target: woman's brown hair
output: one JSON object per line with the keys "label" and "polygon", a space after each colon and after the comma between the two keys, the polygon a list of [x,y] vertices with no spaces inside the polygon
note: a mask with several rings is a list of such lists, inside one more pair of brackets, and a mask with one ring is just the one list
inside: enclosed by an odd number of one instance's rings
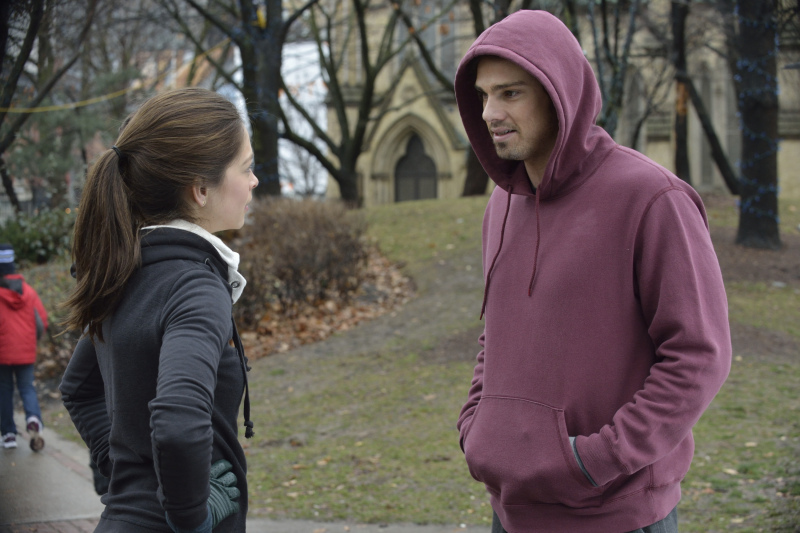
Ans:
{"label": "woman's brown hair", "polygon": [[162,93],[147,100],[124,123],[113,148],[101,154],[89,170],[79,207],[75,227],[72,253],[78,283],[65,305],[69,309],[65,324],[67,328],[80,330],[103,341],[101,324],[114,310],[130,277],[140,265],[140,230],[146,226],[164,224],[177,218],[195,222],[188,200],[191,186],[198,185],[213,189],[221,184],[227,168],[239,153],[244,133],[242,117],[232,103],[215,92],[198,88],[185,88]]}

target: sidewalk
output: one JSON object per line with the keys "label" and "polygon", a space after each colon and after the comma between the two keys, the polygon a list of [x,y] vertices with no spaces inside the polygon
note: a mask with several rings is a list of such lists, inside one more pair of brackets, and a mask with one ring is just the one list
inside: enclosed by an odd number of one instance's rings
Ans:
{"label": "sidewalk", "polygon": [[[41,452],[35,453],[30,450],[26,432],[19,435],[17,449],[0,449],[0,533],[92,533],[104,508],[94,490],[88,452],[84,446],[61,438],[53,432],[45,430],[44,435],[46,446]],[[457,526],[421,526],[409,524],[369,525],[342,522],[338,523],[324,523],[308,521],[276,521],[256,518],[247,520],[247,530],[252,533],[487,533],[489,528],[464,528]],[[17,425],[20,430],[25,427],[23,417],[18,413]]]}
{"label": "sidewalk", "polygon": [[[45,529],[25,529],[9,526],[13,524],[26,524],[42,522],[73,521],[79,523],[98,518],[104,507],[94,491],[88,453],[84,446],[58,438],[54,433],[46,430],[43,434],[46,444],[45,449],[37,454],[29,449],[27,434],[23,432],[18,436],[16,449],[0,449],[0,533],[23,531],[49,531]],[[18,429],[25,429],[24,417],[17,412],[16,422]],[[63,531],[93,531],[94,524],[73,529],[63,529]]]}

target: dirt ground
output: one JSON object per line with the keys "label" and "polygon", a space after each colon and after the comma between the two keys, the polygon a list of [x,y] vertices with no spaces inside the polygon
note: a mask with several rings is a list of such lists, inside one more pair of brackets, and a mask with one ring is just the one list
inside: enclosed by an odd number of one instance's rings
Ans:
{"label": "dirt ground", "polygon": [[[741,247],[735,244],[736,228],[712,228],[712,238],[725,282],[743,282],[785,283],[790,286],[800,287],[800,232],[780,235],[784,246],[780,251],[759,250]],[[733,323],[731,331],[734,353],[742,353],[761,354],[766,357],[785,358],[796,358],[800,351],[800,342],[786,334]]]}
{"label": "dirt ground", "polygon": [[725,281],[747,281],[780,282],[788,284],[800,282],[800,231],[794,234],[782,234],[783,249],[778,251],[760,250],[742,247],[735,244],[736,228],[711,228],[712,239],[718,257]]}

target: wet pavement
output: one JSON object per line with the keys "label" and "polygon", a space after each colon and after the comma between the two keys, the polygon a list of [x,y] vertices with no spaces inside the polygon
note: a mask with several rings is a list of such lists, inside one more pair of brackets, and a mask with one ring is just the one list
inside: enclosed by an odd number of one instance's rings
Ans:
{"label": "wet pavement", "polygon": [[[45,429],[43,434],[46,444],[41,452],[30,451],[27,435],[24,431],[17,437],[17,449],[0,449],[0,533],[89,533],[93,531],[103,510],[99,497],[94,490],[88,452],[84,445],[66,440]],[[458,525],[444,526],[424,526],[409,524],[360,524],[343,522],[325,523],[299,520],[279,521],[252,518],[247,520],[247,530],[252,533],[487,533],[489,528],[462,527]],[[17,428],[25,428],[22,413],[17,413]]]}
{"label": "wet pavement", "polygon": [[[93,531],[94,525],[103,508],[98,495],[94,491],[88,453],[85,446],[59,438],[46,429],[43,433],[46,444],[42,452],[33,452],[29,447],[28,435],[23,431],[17,438],[18,447],[14,449],[0,449],[0,533],[23,531]],[[59,529],[23,528],[23,524],[45,523],[75,522],[75,526],[65,527]],[[19,412],[16,421],[18,429],[25,428],[24,417]]]}

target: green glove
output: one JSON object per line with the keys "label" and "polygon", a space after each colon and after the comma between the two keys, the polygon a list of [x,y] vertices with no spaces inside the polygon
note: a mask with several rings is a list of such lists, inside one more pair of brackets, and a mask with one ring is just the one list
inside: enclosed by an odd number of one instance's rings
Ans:
{"label": "green glove", "polygon": [[220,460],[211,465],[210,476],[210,494],[208,500],[208,507],[213,523],[212,528],[216,528],[218,524],[226,518],[239,511],[239,504],[235,501],[240,495],[240,490],[236,487],[237,479],[234,473],[229,471],[232,469],[232,464],[225,460]]}

